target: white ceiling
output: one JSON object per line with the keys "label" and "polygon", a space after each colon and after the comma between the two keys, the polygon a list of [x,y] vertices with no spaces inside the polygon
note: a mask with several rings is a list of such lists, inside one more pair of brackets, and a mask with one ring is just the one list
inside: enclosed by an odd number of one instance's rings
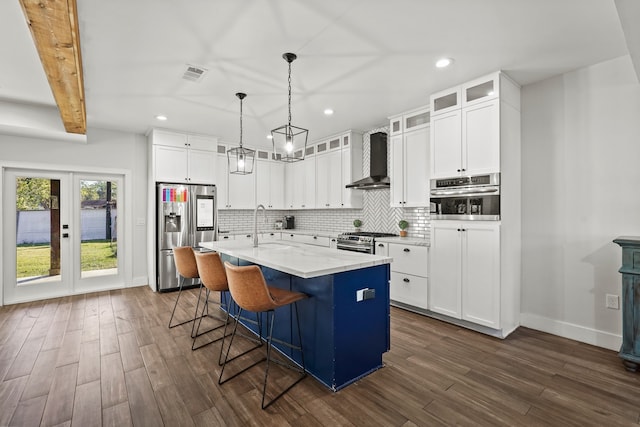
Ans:
{"label": "white ceiling", "polygon": [[[188,0],[132,0],[78,1],[88,126],[144,133],[153,126],[220,136],[224,141],[235,142],[239,136],[239,100],[233,95],[240,91],[248,93],[244,103],[244,143],[267,146],[266,133],[287,121],[287,65],[280,55],[294,51],[299,57],[292,65],[292,124],[310,129],[311,140],[349,129],[368,130],[385,123],[388,116],[427,104],[429,94],[502,68],[522,85],[628,53],[614,0]],[[0,2],[0,53],[3,59],[0,68],[0,100],[55,105],[17,0]],[[203,81],[196,83],[181,79],[188,63],[209,69]],[[444,56],[455,58],[453,66],[445,70],[436,69],[433,62]],[[153,117],[158,114],[168,115],[169,120],[160,124]],[[332,118],[322,115],[327,106],[336,110]]]}

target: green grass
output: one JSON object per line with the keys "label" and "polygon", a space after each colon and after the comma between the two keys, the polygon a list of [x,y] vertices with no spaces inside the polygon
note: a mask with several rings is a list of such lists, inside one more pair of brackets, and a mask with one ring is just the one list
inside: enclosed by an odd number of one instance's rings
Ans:
{"label": "green grass", "polygon": [[[31,277],[36,276],[49,276],[51,247],[47,244],[37,245],[28,244],[30,245],[18,245],[17,250],[17,278]],[[81,271],[86,271],[115,268],[117,267],[117,242],[112,243],[107,240],[95,240],[81,243]]]}

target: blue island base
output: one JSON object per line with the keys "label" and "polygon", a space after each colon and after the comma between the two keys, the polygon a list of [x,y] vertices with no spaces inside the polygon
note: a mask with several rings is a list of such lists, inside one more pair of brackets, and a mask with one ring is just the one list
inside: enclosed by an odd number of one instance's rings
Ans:
{"label": "blue island base", "polygon": [[[389,263],[375,266],[307,279],[262,266],[262,271],[268,285],[305,293],[310,297],[298,303],[306,371],[331,390],[337,391],[375,371],[383,366],[382,355],[390,349]],[[291,336],[297,337],[293,307],[287,306],[275,310],[274,338],[291,343]],[[301,364],[299,353],[281,345],[275,344],[279,351],[297,364]],[[237,265],[250,265],[246,261],[223,254],[222,259]],[[244,326],[257,333],[257,325],[241,321]],[[266,328],[266,321],[262,321],[263,328]]]}

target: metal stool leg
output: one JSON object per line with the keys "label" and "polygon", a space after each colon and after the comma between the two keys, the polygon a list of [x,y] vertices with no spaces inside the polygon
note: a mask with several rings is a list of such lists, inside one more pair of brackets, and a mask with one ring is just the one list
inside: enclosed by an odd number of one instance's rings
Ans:
{"label": "metal stool leg", "polygon": [[[192,344],[192,350],[196,350],[203,347],[213,343],[224,339],[226,335],[226,329],[229,322],[229,313],[228,309],[224,320],[216,316],[214,317],[224,323],[202,332],[200,332],[200,327],[203,317],[209,317],[208,310],[208,305],[210,293],[209,288],[206,291],[206,300],[203,306],[201,315],[198,319],[198,324],[194,334],[192,334],[193,341]],[[208,333],[216,330],[221,328],[225,327],[223,335],[217,338],[200,345],[196,347],[196,342],[197,338]],[[221,356],[219,356],[219,366],[220,362]],[[205,309],[207,312],[205,315]],[[223,304],[221,302],[220,306]],[[222,346],[221,351],[222,353]]]}
{"label": "metal stool leg", "polygon": [[[168,326],[170,329],[196,320],[198,307],[201,298],[202,282],[200,285],[200,289],[198,298],[198,302],[196,306],[196,313],[194,314],[194,318],[172,325],[171,323],[174,317],[175,312],[182,292],[183,291],[184,277],[180,276],[180,282],[178,294],[176,298]],[[193,334],[193,326],[192,328],[192,336]]]}
{"label": "metal stool leg", "polygon": [[294,302],[298,329],[299,346],[296,346],[292,343],[286,343],[276,340],[277,341],[282,343],[293,349],[299,350],[301,354],[302,370],[301,370],[296,366],[275,360],[272,361],[288,368],[299,372],[302,375],[267,403],[265,404],[266,391],[268,380],[269,366],[271,361],[271,351],[273,336],[273,328],[275,316],[275,310],[271,310],[271,321],[268,320],[268,326],[269,334],[267,338],[267,355],[265,372],[263,386],[261,408],[264,410],[306,377],[306,371],[304,363],[304,359],[298,313],[297,302],[295,304]]}
{"label": "metal stool leg", "polygon": [[223,380],[223,374],[226,366],[229,362],[250,352],[262,346],[262,341],[257,345],[229,359],[229,353],[236,335],[238,323],[243,310],[240,307],[236,316],[234,316],[234,327],[228,347],[225,356],[220,373],[219,378],[218,384],[223,384],[232,379],[236,377],[242,373],[264,361],[267,358],[263,358],[255,362],[239,371],[228,378]]}

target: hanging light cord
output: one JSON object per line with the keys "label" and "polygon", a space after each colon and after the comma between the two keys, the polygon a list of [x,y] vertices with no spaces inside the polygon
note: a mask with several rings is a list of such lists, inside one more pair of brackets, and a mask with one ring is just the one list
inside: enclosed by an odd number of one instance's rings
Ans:
{"label": "hanging light cord", "polygon": [[244,100],[240,99],[241,103],[240,104],[240,145],[239,143],[241,149],[242,148],[243,134],[243,101]]}
{"label": "hanging light cord", "polygon": [[290,128],[291,126],[291,62],[288,62],[288,113],[288,122]]}

